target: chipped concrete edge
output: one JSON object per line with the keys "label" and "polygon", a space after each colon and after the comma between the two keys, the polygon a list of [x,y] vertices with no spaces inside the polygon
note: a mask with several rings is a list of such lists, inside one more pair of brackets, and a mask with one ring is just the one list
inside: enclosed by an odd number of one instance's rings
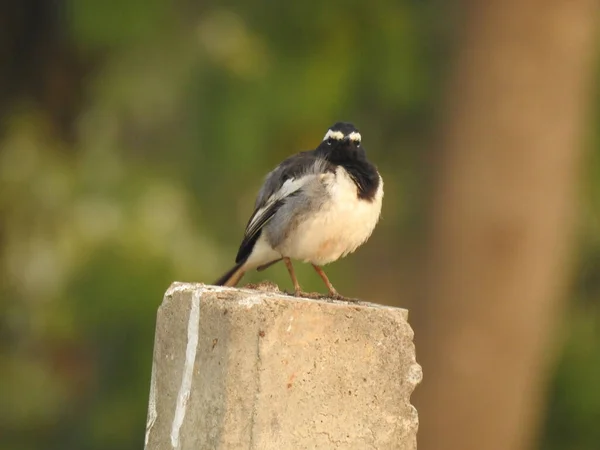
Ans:
{"label": "chipped concrete edge", "polygon": [[407,419],[409,423],[408,428],[414,429],[415,449],[416,447],[416,442],[419,426],[419,419],[418,412],[412,401],[412,397],[417,387],[423,381],[423,372],[422,367],[416,360],[416,351],[413,341],[412,361],[408,370],[406,382],[410,384],[412,388],[408,401],[408,405],[411,413],[411,417]]}

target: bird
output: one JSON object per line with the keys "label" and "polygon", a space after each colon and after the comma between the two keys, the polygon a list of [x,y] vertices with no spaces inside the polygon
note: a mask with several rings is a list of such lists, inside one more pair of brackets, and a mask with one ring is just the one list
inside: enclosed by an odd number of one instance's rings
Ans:
{"label": "bird", "polygon": [[252,214],[248,222],[233,267],[213,284],[219,286],[236,286],[246,272],[253,270],[261,271],[283,260],[293,284],[295,296],[304,296],[293,267],[292,260],[310,263],[323,281],[328,290],[327,297],[341,299],[346,297],[341,296],[327,277],[322,267],[353,252],[368,240],[380,218],[383,198],[383,180],[376,166],[368,160],[359,130],[350,122],[337,122],[328,129],[319,145],[313,150],[299,152],[287,158],[267,174],[257,196]]}

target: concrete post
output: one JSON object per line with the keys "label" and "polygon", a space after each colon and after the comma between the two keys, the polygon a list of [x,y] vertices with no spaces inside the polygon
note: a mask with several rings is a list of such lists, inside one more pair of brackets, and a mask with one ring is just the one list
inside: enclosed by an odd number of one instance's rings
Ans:
{"label": "concrete post", "polygon": [[421,379],[421,368],[415,361],[413,333],[407,322],[407,310],[366,303],[331,302],[297,298],[273,291],[224,288],[197,284],[174,283],[169,289],[158,312],[145,448],[149,450],[181,449],[186,450],[233,449],[265,450],[332,449],[415,450],[418,424],[417,410],[410,404],[410,395]]}

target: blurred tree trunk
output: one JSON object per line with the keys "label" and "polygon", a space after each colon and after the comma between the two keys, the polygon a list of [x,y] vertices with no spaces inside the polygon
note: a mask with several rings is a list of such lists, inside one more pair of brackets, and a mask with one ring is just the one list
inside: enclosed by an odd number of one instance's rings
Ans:
{"label": "blurred tree trunk", "polygon": [[434,189],[424,301],[413,311],[418,357],[424,368],[424,380],[414,396],[420,415],[419,450],[513,450],[531,448],[535,438],[552,358],[551,337],[562,311],[576,201],[578,168],[590,101],[598,1],[594,0],[497,0],[464,2],[465,19],[458,45],[458,55],[449,86],[440,135],[441,164]]}

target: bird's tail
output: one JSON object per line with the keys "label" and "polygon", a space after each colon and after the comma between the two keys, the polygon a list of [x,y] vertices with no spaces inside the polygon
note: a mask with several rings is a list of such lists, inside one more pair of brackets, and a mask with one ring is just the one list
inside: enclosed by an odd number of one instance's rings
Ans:
{"label": "bird's tail", "polygon": [[219,286],[235,286],[240,280],[243,276],[246,270],[244,266],[246,261],[243,260],[239,262],[232,268],[216,281],[212,284]]}

